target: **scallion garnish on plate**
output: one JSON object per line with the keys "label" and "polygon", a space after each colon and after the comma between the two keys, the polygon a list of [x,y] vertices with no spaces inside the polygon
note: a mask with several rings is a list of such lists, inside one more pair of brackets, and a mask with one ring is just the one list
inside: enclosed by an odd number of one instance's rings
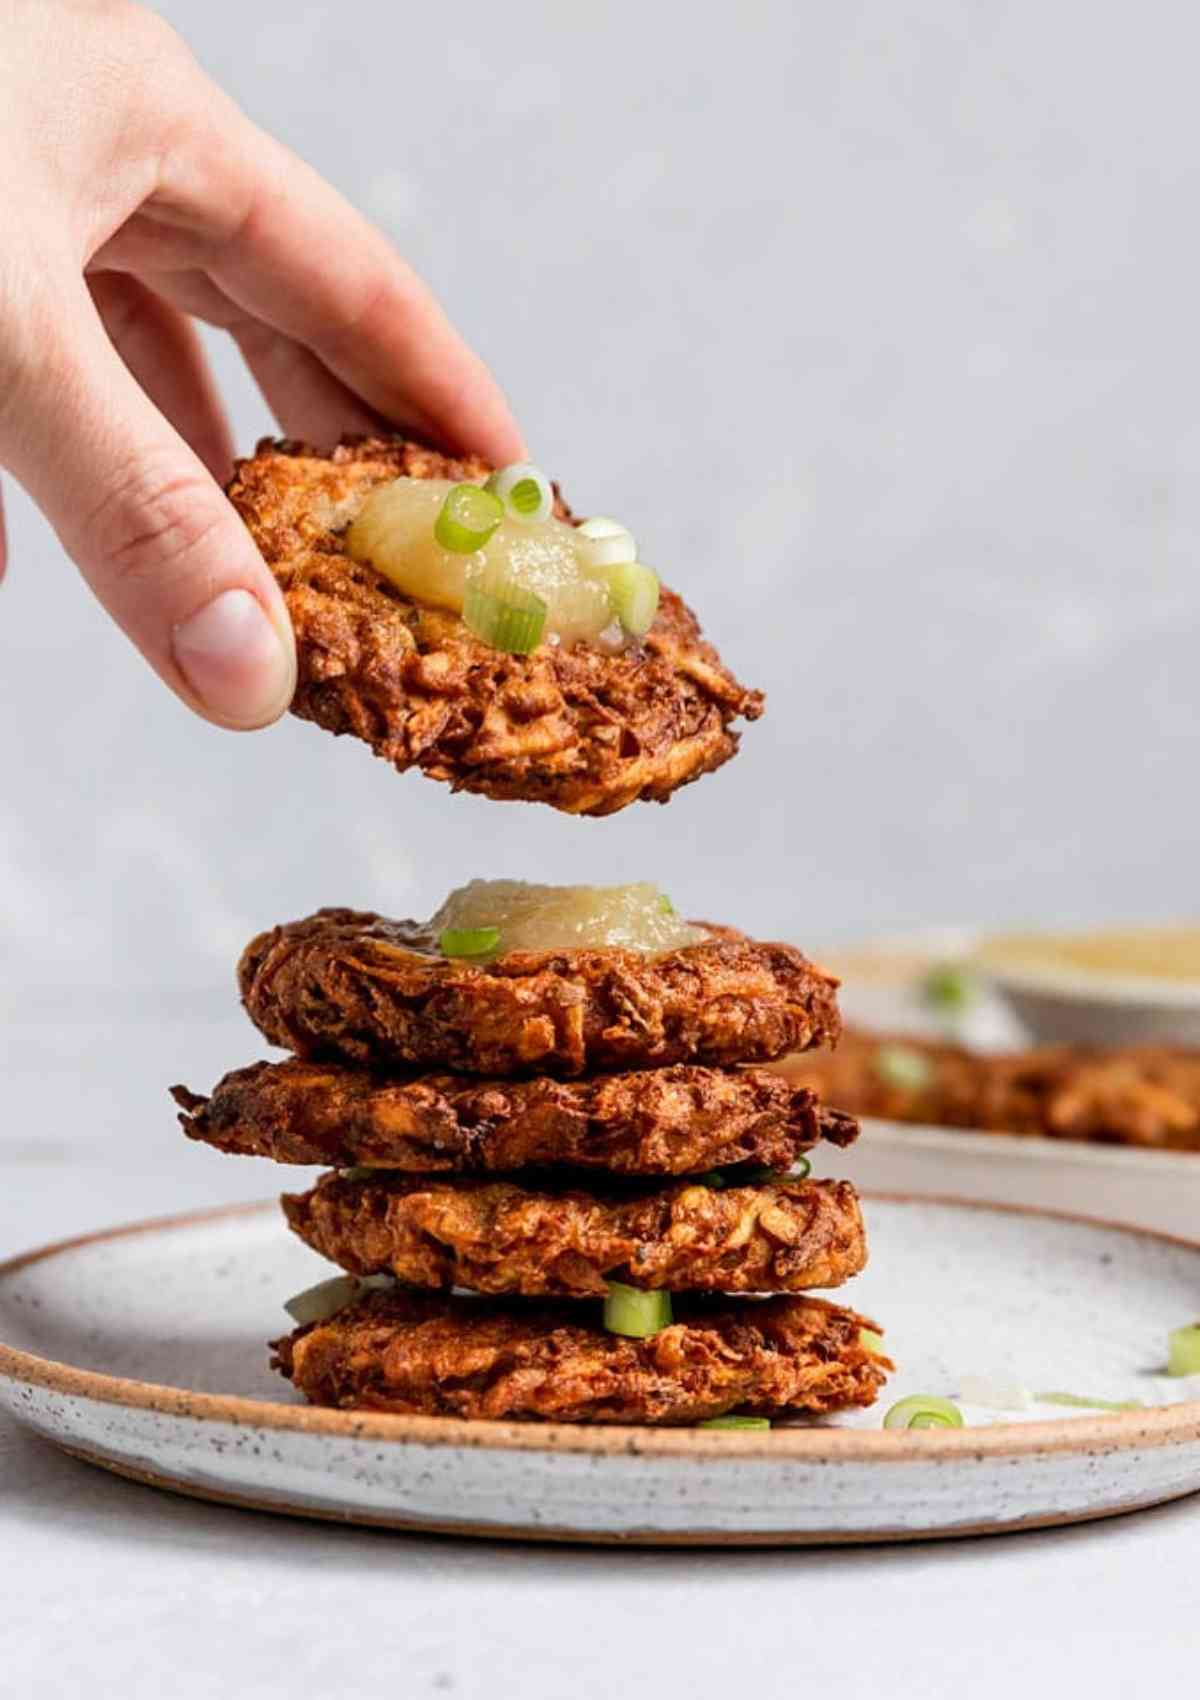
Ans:
{"label": "scallion garnish on plate", "polygon": [[883,1418],[883,1428],[891,1430],[911,1429],[915,1430],[960,1428],[966,1426],[961,1412],[952,1401],[934,1395],[916,1394],[900,1400],[889,1409]]}
{"label": "scallion garnish on plate", "polygon": [[1035,1396],[1039,1403],[1082,1409],[1094,1409],[1117,1412],[1145,1409],[1143,1402],[1137,1400],[1117,1401],[1060,1391],[1038,1392]]}
{"label": "scallion garnish on plate", "polygon": [[1167,1372],[1169,1376],[1181,1378],[1200,1374],[1200,1322],[1175,1329],[1168,1335],[1168,1357]]}
{"label": "scallion garnish on plate", "polygon": [[336,1314],[370,1291],[387,1288],[394,1285],[392,1277],[385,1275],[359,1277],[346,1274],[326,1279],[295,1295],[285,1303],[284,1308],[298,1325],[307,1325],[323,1321]]}

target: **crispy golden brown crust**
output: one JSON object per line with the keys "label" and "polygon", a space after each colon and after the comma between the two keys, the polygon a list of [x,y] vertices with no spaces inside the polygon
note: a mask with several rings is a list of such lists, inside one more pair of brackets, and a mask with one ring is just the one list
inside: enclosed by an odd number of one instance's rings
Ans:
{"label": "crispy golden brown crust", "polygon": [[569,1081],[478,1079],[442,1074],[401,1079],[292,1057],[281,1063],[261,1062],[225,1075],[208,1099],[179,1086],[172,1089],[186,1134],[232,1153],[261,1156],[285,1163],[380,1167],[423,1172],[506,1172],[529,1167],[594,1168],[621,1175],[679,1175],[749,1162],[784,1169],[822,1138],[843,1147],[858,1135],[853,1118],[821,1107],[814,1094],[765,1069],[721,1070],[687,1065]]}
{"label": "crispy golden brown crust", "polygon": [[242,997],[250,1017],[269,1041],[302,1055],[327,1056],[388,1068],[422,1067],[500,1076],[535,1073],[556,1076],[692,1062],[715,1066],[767,1060],[838,1035],[837,980],[788,945],[753,941],[716,930],[707,942],[655,957],[618,948],[508,953],[481,967],[440,955],[428,927],[340,909],[325,909],[306,919],[279,926],[251,941],[238,965]]}
{"label": "crispy golden brown crust", "polygon": [[341,538],[372,488],[400,476],[478,481],[492,469],[478,457],[448,458],[410,440],[349,438],[328,456],[296,443],[261,441],[254,457],[239,463],[228,492],[284,591],[296,636],[300,677],[292,711],[330,731],[353,734],[401,771],[415,766],[432,778],[495,798],[540,801],[571,813],[603,816],[639,798],[664,802],[681,785],[719,766],[734,754],[738,740],[729,723],[762,713],[762,693],[747,691],[729,673],[678,595],[664,590],[658,617],[643,646],[615,656],[581,644],[568,648],[543,645],[530,656],[507,655],[476,641],[455,614],[412,603],[375,571],[350,559]]}
{"label": "crispy golden brown crust", "polygon": [[473,1418],[640,1424],[690,1424],[735,1410],[766,1415],[824,1414],[872,1404],[892,1364],[863,1348],[860,1330],[877,1326],[853,1312],[816,1299],[789,1297],[734,1303],[680,1300],[675,1323],[646,1341],[607,1334],[596,1311],[577,1303],[531,1304],[398,1292],[373,1294],[325,1322],[303,1328],[274,1344],[274,1364],[312,1403],[356,1410]]}
{"label": "crispy golden brown crust", "polygon": [[[852,1114],[961,1129],[1200,1152],[1200,1053],[1165,1047],[1134,1047],[1103,1052],[1064,1046],[1004,1054],[977,1054],[957,1045],[898,1036],[847,1033],[837,1052],[790,1059],[780,1065],[788,1078],[810,1086]],[[927,1065],[928,1079],[919,1087],[893,1084],[879,1055],[888,1047],[917,1053]]]}
{"label": "crispy golden brown crust", "polygon": [[493,1294],[603,1296],[609,1279],[651,1289],[682,1291],[778,1292],[837,1286],[860,1271],[866,1262],[865,1234],[856,1192],[848,1181],[797,1181],[717,1188],[687,1181],[653,1189],[586,1191],[547,1182],[534,1187],[507,1181],[422,1177],[382,1171],[371,1177],[329,1174],[307,1193],[282,1198],[290,1227],[313,1249],[358,1276],[389,1271],[404,1284],[432,1291],[457,1287]]}

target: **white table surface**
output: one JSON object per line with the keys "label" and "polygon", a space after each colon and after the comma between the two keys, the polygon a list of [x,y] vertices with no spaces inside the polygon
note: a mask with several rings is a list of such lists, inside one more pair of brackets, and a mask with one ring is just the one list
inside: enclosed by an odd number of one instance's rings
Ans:
{"label": "white table surface", "polygon": [[[428,1539],[311,1524],[202,1505],[125,1482],[67,1458],[0,1417],[0,1690],[26,1700],[86,1693],[132,1700],[272,1700],[305,1692],[346,1700],[389,1693],[483,1700],[671,1700],[827,1693],[951,1697],[1143,1694],[1195,1665],[1195,1554],[1200,1550],[1200,1498],[1118,1520],[1053,1532],[907,1547],[796,1551],[612,1551]],[[0,1255],[115,1222],[270,1194],[275,1179],[265,1164],[221,1157],[180,1137],[163,1088],[177,1078],[204,1090],[221,1071],[263,1053],[237,1014],[176,993],[116,1013],[81,993],[64,1005],[46,997],[7,1014],[0,1037]]]}

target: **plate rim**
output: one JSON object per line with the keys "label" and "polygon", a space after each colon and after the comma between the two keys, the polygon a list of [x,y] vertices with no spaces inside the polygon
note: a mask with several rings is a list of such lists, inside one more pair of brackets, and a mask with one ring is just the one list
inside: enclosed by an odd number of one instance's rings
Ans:
{"label": "plate rim", "polygon": [[[850,1429],[818,1425],[762,1431],[705,1431],[698,1428],[527,1422],[360,1412],[202,1392],[84,1369],[0,1341],[0,1379],[76,1398],[169,1417],[363,1441],[483,1450],[639,1457],[841,1462],[934,1462],[967,1454],[980,1463],[994,1458],[1149,1449],[1200,1442],[1200,1398],[1137,1411],[920,1432]],[[276,1212],[277,1200],[267,1199],[148,1218],[75,1235],[19,1253],[0,1262],[0,1284],[31,1266],[88,1246]],[[929,1205],[1043,1219],[1112,1232],[1200,1253],[1200,1239],[1042,1207],[917,1192],[865,1191],[863,1200],[901,1205]]]}

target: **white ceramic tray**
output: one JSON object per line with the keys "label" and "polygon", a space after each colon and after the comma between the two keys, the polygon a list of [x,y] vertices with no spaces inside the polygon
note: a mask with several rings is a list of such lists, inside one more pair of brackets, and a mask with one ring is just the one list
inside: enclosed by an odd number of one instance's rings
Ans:
{"label": "white ceramic tray", "polygon": [[[1200,1489],[1200,1387],[1159,1377],[1167,1329],[1193,1319],[1200,1304],[1200,1245],[1051,1215],[916,1198],[868,1201],[873,1266],[840,1296],[883,1323],[900,1369],[877,1408],[833,1425],[776,1428],[768,1433],[472,1423],[445,1419],[368,1416],[305,1407],[268,1368],[265,1341],[288,1327],[280,1302],[327,1269],[284,1229],[274,1203],[121,1228],[32,1253],[0,1267],[0,1400],[19,1420],[76,1455],[146,1483],[241,1506],[395,1527],[485,1535],[650,1543],[808,1543],[920,1538],[1068,1523],[1162,1502]],[[963,1374],[1013,1375],[1030,1387],[1146,1401],[1153,1409],[1100,1415],[1040,1407],[1016,1420],[965,1406],[970,1426],[960,1431],[883,1432],[878,1425],[889,1402],[911,1391],[953,1394]]]}
{"label": "white ceramic tray", "polygon": [[860,1140],[844,1151],[814,1150],[810,1155],[815,1176],[849,1178],[863,1190],[904,1193],[931,1193],[976,1201],[1060,1211],[1200,1239],[1200,1155],[930,1127],[863,1118]]}
{"label": "white ceramic tray", "polygon": [[[864,1189],[945,1194],[968,1199],[1053,1209],[1200,1238],[1200,1154],[903,1124],[866,1118],[860,1140],[845,1152],[829,1153],[819,1147],[811,1155],[815,1173],[847,1175]],[[951,928],[941,933],[889,941],[852,951],[829,952],[829,964],[844,977],[840,1001],[848,1023],[872,1031],[938,1036],[943,1031],[922,1006],[917,988],[933,964],[968,956],[976,935]],[[986,994],[971,1012],[959,1036],[981,1050],[1018,1048],[1031,1042],[999,1001]]]}

